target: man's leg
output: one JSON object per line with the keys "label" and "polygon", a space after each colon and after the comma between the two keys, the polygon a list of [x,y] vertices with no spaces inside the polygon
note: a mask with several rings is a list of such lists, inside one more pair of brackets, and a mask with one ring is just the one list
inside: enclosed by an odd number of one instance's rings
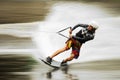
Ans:
{"label": "man's leg", "polygon": [[50,57],[51,58],[52,58],[63,52],[67,50],[66,47],[66,46],[62,48],[53,53]]}
{"label": "man's leg", "polygon": [[71,41],[74,42],[71,44],[73,44],[72,48],[72,52],[70,56],[71,57],[69,57],[62,61],[63,63],[67,63],[65,62],[70,61],[74,59],[75,58],[76,60],[79,56],[80,48],[82,45],[79,41],[75,40]]}
{"label": "man's leg", "polygon": [[62,48],[53,53],[51,56],[47,57],[46,61],[47,59],[47,62],[51,63],[52,62],[52,58],[65,51],[70,49],[72,45],[72,40],[70,39],[68,39],[66,43],[65,47]]}
{"label": "man's leg", "polygon": [[67,61],[70,61],[74,59],[75,55],[73,54],[71,54],[70,57],[67,58],[61,62],[61,66],[66,66],[67,64],[66,65]]}
{"label": "man's leg", "polygon": [[70,61],[74,59],[75,55],[73,54],[71,54],[70,57],[69,57],[62,61],[65,63],[68,61]]}
{"label": "man's leg", "polygon": [[52,59],[52,58],[65,51],[69,49],[71,49],[67,47],[67,44],[66,46],[58,50],[51,55],[52,56],[47,57],[46,61],[50,63],[51,65]]}

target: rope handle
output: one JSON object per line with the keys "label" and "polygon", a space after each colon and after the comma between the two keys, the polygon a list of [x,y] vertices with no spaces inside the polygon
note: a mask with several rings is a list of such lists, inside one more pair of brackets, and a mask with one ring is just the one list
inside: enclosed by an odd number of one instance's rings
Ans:
{"label": "rope handle", "polygon": [[66,28],[61,30],[57,32],[58,34],[68,39],[69,37],[66,36],[61,33],[62,32],[68,29],[72,29],[72,27],[68,27]]}

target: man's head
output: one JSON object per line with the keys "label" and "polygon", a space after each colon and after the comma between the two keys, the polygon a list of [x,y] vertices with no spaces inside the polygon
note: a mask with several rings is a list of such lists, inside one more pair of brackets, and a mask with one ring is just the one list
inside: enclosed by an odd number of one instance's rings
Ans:
{"label": "man's head", "polygon": [[99,26],[95,21],[91,21],[89,24],[88,28],[86,29],[90,30],[94,30],[93,29],[97,30]]}

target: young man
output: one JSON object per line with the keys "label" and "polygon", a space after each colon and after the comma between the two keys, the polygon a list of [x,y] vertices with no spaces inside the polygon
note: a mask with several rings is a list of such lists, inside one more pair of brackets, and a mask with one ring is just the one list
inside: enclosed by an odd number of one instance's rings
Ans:
{"label": "young man", "polygon": [[[46,61],[51,64],[52,60],[52,58],[65,51],[70,49],[71,47],[72,49],[72,51],[70,57],[69,57],[65,59],[61,62],[61,65],[65,64],[67,61],[70,61],[74,59],[75,58],[76,60],[79,56],[80,49],[83,43],[85,43],[87,41],[94,39],[94,36],[96,29],[97,31],[98,25],[96,22],[92,22],[89,24],[79,24],[75,26],[72,28],[70,28],[69,35],[70,38],[66,41],[66,43],[65,47],[62,48],[53,53],[52,55],[47,57]],[[79,27],[82,27],[84,29],[80,29],[79,32],[77,32],[75,36],[72,36],[72,31],[76,29],[77,28]]]}

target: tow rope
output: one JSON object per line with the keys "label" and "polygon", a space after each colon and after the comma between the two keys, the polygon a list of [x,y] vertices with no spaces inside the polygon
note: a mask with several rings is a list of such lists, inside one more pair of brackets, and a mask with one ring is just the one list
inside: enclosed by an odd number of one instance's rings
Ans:
{"label": "tow rope", "polygon": [[72,27],[69,27],[65,28],[57,32],[58,34],[68,39],[69,37],[66,36],[61,33],[62,32],[66,30],[71,28]]}

